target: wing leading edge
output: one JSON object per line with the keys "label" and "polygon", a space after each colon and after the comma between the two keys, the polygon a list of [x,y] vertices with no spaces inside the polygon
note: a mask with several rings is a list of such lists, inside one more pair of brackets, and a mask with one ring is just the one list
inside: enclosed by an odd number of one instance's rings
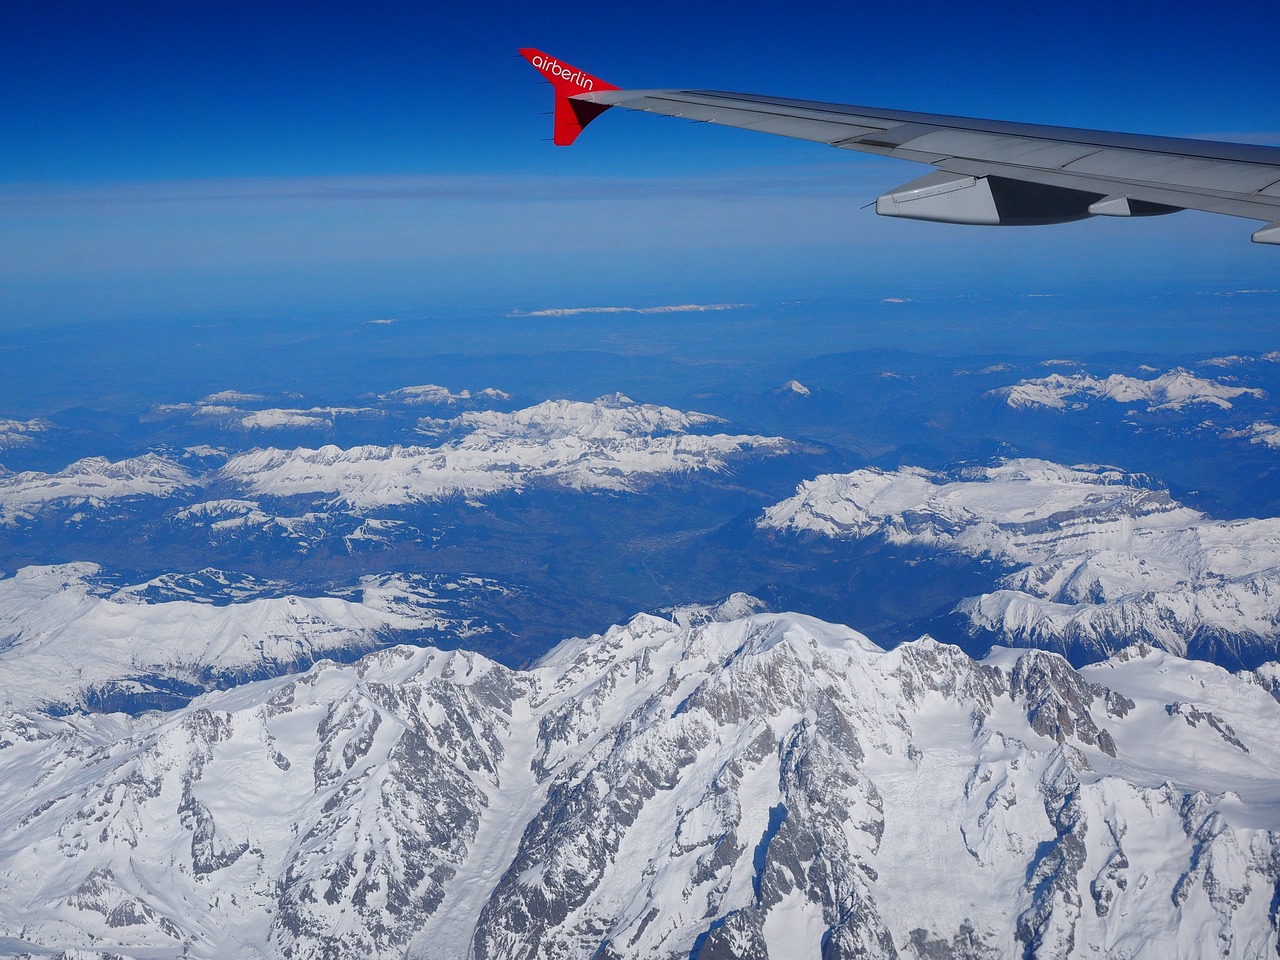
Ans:
{"label": "wing leading edge", "polygon": [[843,105],[707,90],[621,90],[534,49],[520,52],[554,84],[556,97],[556,144],[568,145],[595,116],[614,107],[742,128],[929,164],[937,170],[877,198],[876,211],[882,215],[955,223],[1018,225],[1058,223],[1093,216],[1150,216],[1192,209],[1268,222],[1251,236],[1256,243],[1280,244],[1280,147],[1139,135]]}

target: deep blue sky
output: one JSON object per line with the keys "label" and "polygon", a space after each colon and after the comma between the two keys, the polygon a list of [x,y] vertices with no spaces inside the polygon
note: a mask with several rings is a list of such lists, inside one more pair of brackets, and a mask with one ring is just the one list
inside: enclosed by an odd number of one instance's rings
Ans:
{"label": "deep blue sky", "polygon": [[860,207],[925,169],[739,131],[611,112],[569,150],[550,146],[550,92],[514,50],[535,45],[622,86],[701,86],[884,106],[1135,131],[1278,142],[1280,4],[1256,2],[1225,8],[1171,4],[812,5],[752,3],[536,4],[137,2],[51,2],[0,9],[0,125],[0,324],[219,313],[410,312],[477,302],[511,310],[588,303],[859,295],[985,294],[996,288],[1107,297],[1183,286],[1193,307],[1214,291],[1265,286],[1280,276],[1280,252],[1248,243],[1254,222],[1190,214],[1141,223],[1098,221],[1041,230],[987,230],[885,221]]}

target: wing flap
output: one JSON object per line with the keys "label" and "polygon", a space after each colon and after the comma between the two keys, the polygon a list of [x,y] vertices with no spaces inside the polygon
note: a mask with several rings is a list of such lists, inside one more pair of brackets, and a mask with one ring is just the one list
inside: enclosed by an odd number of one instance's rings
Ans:
{"label": "wing flap", "polygon": [[1090,175],[1199,190],[1207,190],[1238,194],[1252,194],[1273,183],[1280,169],[1229,161],[1152,154],[1133,151],[1102,150],[1065,166],[1067,170]]}

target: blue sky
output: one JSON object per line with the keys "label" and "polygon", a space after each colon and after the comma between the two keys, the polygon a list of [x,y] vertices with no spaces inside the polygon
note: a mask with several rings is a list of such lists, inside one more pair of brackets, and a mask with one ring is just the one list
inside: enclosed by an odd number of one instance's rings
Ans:
{"label": "blue sky", "polygon": [[1167,4],[943,5],[650,4],[577,7],[525,4],[327,3],[53,2],[7,5],[0,15],[0,108],[7,143],[0,155],[0,324],[211,314],[424,311],[478,302],[498,310],[603,302],[859,295],[916,296],[939,290],[1087,293],[1097,298],[1186,288],[1187,295],[1264,285],[1280,275],[1278,252],[1248,243],[1253,222],[1194,214],[1140,223],[1096,221],[1039,230],[988,230],[886,221],[861,208],[879,193],[924,172],[922,168],[764,136],[612,112],[567,150],[550,146],[550,91],[514,50],[536,45],[622,86],[701,86],[923,110],[1168,134],[1277,142],[1280,12],[1272,2],[1218,9]]}

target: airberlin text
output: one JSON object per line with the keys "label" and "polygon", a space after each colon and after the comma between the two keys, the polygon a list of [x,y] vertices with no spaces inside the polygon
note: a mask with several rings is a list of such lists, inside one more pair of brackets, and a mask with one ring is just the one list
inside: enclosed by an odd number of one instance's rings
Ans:
{"label": "airberlin text", "polygon": [[594,79],[579,70],[575,70],[560,64],[556,59],[549,59],[541,55],[537,55],[532,59],[532,63],[535,68],[563,81],[577,86],[584,90],[589,91],[593,89]]}

